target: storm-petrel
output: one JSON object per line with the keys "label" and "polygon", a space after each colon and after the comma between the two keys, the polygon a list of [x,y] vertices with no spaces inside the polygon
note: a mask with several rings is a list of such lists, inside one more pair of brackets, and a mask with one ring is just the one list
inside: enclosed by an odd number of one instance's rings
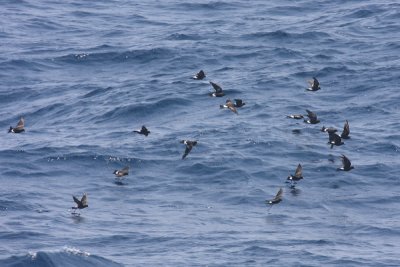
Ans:
{"label": "storm-petrel", "polygon": [[320,122],[317,118],[317,115],[313,112],[309,111],[311,110],[306,110],[307,114],[307,115],[309,118],[308,120],[304,120],[304,122],[311,124],[316,124]]}
{"label": "storm-petrel", "polygon": [[182,159],[185,159],[186,157],[195,145],[197,145],[197,141],[183,140],[181,140],[180,143],[182,143],[186,145],[186,147],[184,153],[182,157]]}
{"label": "storm-petrel", "polygon": [[237,110],[233,102],[229,99],[227,101],[226,99],[226,104],[222,105],[220,105],[220,108],[227,108],[236,114],[238,114]]}
{"label": "storm-petrel", "polygon": [[148,129],[143,125],[141,129],[140,128],[140,132],[139,130],[134,130],[133,132],[145,135],[147,137],[149,133],[150,135],[150,131],[148,131]]}
{"label": "storm-petrel", "polygon": [[215,83],[210,81],[210,83],[213,87],[215,91],[214,93],[210,93],[209,95],[215,97],[221,97],[225,95],[222,89],[219,85]]}
{"label": "storm-petrel", "polygon": [[199,72],[192,77],[192,79],[199,80],[201,80],[205,78],[206,76],[203,70],[200,70]]}
{"label": "storm-petrel", "polygon": [[319,82],[314,76],[311,81],[310,79],[308,82],[310,86],[310,87],[306,89],[309,91],[316,91],[320,89]]}
{"label": "storm-petrel", "polygon": [[342,154],[340,157],[342,161],[342,167],[338,168],[338,170],[349,171],[355,167],[351,166],[351,162],[350,161],[346,156]]}
{"label": "storm-petrel", "polygon": [[21,117],[16,127],[12,127],[11,125],[8,132],[11,133],[20,133],[25,131],[24,126],[24,119],[25,118]]}

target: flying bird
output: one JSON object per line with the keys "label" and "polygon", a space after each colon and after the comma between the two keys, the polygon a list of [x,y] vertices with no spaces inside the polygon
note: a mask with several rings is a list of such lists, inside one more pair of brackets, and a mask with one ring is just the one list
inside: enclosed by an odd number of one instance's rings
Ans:
{"label": "flying bird", "polygon": [[81,199],[82,200],[80,200],[74,196],[73,197],[74,202],[78,205],[76,207],[72,207],[72,209],[75,210],[71,213],[73,214],[77,214],[76,210],[79,209],[83,209],[87,207],[88,207],[87,195],[88,194],[84,193]]}
{"label": "flying bird", "polygon": [[320,89],[319,82],[314,76],[311,81],[310,79],[308,82],[310,86],[310,87],[306,89],[309,91],[316,91]]}
{"label": "flying bird", "polygon": [[14,127],[10,126],[8,133],[20,133],[25,131],[24,126],[24,119],[25,118],[21,117],[16,127]]}
{"label": "flying bird", "polygon": [[118,178],[120,178],[129,174],[129,167],[127,166],[122,169],[120,170],[116,170],[112,173]]}
{"label": "flying bird", "polygon": [[206,76],[203,70],[200,70],[199,72],[192,77],[192,79],[199,80],[201,80],[205,78]]}
{"label": "flying bird", "polygon": [[144,135],[145,135],[147,138],[148,134],[150,134],[150,131],[143,125],[141,129],[140,128],[140,132],[139,130],[134,130],[133,132]]}
{"label": "flying bird", "polygon": [[269,200],[266,200],[265,203],[270,205],[269,210],[268,208],[268,212],[272,207],[272,206],[281,202],[282,200],[283,193],[283,189],[281,187],[273,199]]}
{"label": "flying bird", "polygon": [[343,141],[342,143],[341,137],[335,133],[329,133],[328,131],[329,136],[329,140],[328,144],[331,144],[331,150],[335,145],[338,146],[343,145],[344,143]]}
{"label": "flying bird", "polygon": [[302,172],[302,168],[301,164],[298,164],[297,168],[296,169],[295,174],[293,175],[290,174],[287,178],[290,182],[292,187],[294,187],[294,183],[295,185],[299,180],[303,179]]}
{"label": "flying bird", "polygon": [[350,130],[348,121],[346,119],[342,133],[340,137],[343,139],[349,139]]}
{"label": "flying bird", "polygon": [[309,111],[311,110],[306,110],[308,118],[309,118],[308,120],[304,120],[304,122],[311,124],[316,124],[320,122],[317,118],[317,115],[313,112]]}
{"label": "flying bird", "polygon": [[219,85],[215,83],[210,81],[210,83],[214,89],[215,91],[214,93],[210,93],[209,95],[215,97],[221,97],[225,95],[222,89]]}
{"label": "flying bird", "polygon": [[186,145],[186,147],[184,153],[182,157],[182,159],[185,159],[186,157],[195,145],[197,145],[197,141],[183,140],[181,140],[180,143],[182,143]]}
{"label": "flying bird", "polygon": [[234,103],[229,99],[228,99],[224,105],[220,105],[221,110],[223,108],[227,108],[236,114],[238,114],[237,110]]}
{"label": "flying bird", "polygon": [[342,167],[338,168],[337,170],[349,171],[355,167],[351,166],[351,162],[350,161],[346,156],[342,154],[340,157],[342,161]]}

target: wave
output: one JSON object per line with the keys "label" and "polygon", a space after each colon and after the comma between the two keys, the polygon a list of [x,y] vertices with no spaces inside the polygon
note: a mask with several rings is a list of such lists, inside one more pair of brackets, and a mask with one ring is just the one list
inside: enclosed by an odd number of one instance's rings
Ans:
{"label": "wave", "polygon": [[84,252],[74,248],[64,248],[63,250],[54,252],[49,252],[41,251],[32,253],[32,252],[24,256],[12,256],[6,259],[0,260],[0,266],[7,267],[55,267],[59,266],[66,267],[73,267],[82,266],[91,267],[89,266],[98,267],[104,266],[111,267],[119,267],[123,266],[123,265],[96,255],[91,255],[90,253]]}

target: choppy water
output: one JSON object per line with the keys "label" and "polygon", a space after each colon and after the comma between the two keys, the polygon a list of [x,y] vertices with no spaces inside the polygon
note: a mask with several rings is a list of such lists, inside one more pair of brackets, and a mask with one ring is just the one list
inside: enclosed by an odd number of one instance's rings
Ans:
{"label": "choppy water", "polygon": [[[3,132],[0,136],[0,266],[394,266],[400,266],[399,147],[400,2],[394,1],[221,1],[57,1],[7,0],[0,3],[0,124]],[[344,145],[330,149],[327,134],[318,131],[324,125],[342,128],[345,120],[350,122],[351,137]],[[287,114],[304,113],[306,108],[316,112],[322,123],[313,125],[285,118]],[[71,216],[72,195],[88,194],[89,208],[82,211],[80,217]],[[293,173],[298,163],[302,163],[304,178],[293,191],[284,183],[288,173]],[[242,98],[247,105],[238,110],[239,115],[218,108],[228,98]],[[209,80],[219,83],[226,90],[226,98],[212,98],[206,95],[212,91]],[[121,186],[114,182],[113,171],[130,165],[130,174]],[[280,187],[284,188],[284,200],[269,211],[264,201],[273,197]],[[199,141],[185,160],[180,160],[185,147],[178,141],[189,138]],[[17,123],[20,116],[24,116],[26,132],[22,134],[7,134],[8,127]],[[351,159],[355,169],[350,172],[338,172],[341,153]],[[318,77],[322,90],[306,93],[307,82],[312,76]],[[152,131],[148,137],[132,134],[144,124]],[[208,77],[200,82],[189,78],[202,68]]]}

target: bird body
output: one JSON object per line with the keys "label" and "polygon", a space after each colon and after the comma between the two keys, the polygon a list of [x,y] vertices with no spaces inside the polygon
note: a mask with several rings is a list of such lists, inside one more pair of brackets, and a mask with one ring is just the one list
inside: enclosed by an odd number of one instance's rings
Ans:
{"label": "bird body", "polygon": [[308,82],[310,86],[307,90],[310,91],[316,91],[320,89],[319,82],[314,76],[313,79],[308,81]]}
{"label": "bird body", "polygon": [[222,87],[215,83],[210,81],[210,83],[214,89],[215,91],[214,93],[210,93],[210,96],[217,97],[221,97],[225,95],[222,89]]}
{"label": "bird body", "polygon": [[266,204],[272,205],[277,204],[282,201],[283,191],[283,190],[284,189],[280,188],[276,195],[273,199],[270,200],[266,200]]}
{"label": "bird body", "polygon": [[184,153],[182,157],[182,159],[185,159],[186,157],[195,145],[197,145],[197,141],[183,140],[181,140],[180,143],[182,143],[186,145],[186,147]]}
{"label": "bird body", "polygon": [[77,206],[76,207],[72,207],[73,211],[74,210],[73,214],[77,214],[76,211],[78,209],[83,209],[88,207],[88,204],[87,195],[88,194],[84,193],[80,201],[77,197],[73,196],[73,199]]}
{"label": "bird body", "polygon": [[205,78],[206,76],[203,70],[200,70],[199,72],[192,77],[192,79],[199,80],[201,80]]}
{"label": "bird body", "polygon": [[340,157],[342,161],[342,167],[338,168],[338,170],[349,171],[355,167],[351,166],[351,162],[350,161],[346,156],[342,154]]}
{"label": "bird body", "polygon": [[295,174],[293,175],[290,174],[287,178],[287,180],[294,181],[295,181],[295,182],[300,180],[303,179],[302,172],[302,168],[301,164],[298,164],[297,168],[296,169]]}
{"label": "bird body", "polygon": [[139,130],[134,130],[133,132],[144,135],[147,137],[149,133],[150,135],[150,131],[143,125],[141,129]]}
{"label": "bird body", "polygon": [[317,118],[317,115],[313,112],[309,111],[311,110],[306,110],[307,114],[307,115],[309,118],[308,120],[304,120],[304,122],[311,124],[316,124],[320,122]]}
{"label": "bird body", "polygon": [[20,133],[25,131],[24,126],[24,119],[25,118],[21,117],[16,127],[12,127],[11,125],[8,132],[11,133]]}
{"label": "bird body", "polygon": [[234,103],[233,103],[229,98],[224,105],[220,105],[220,108],[227,108],[236,114],[238,114],[237,110]]}
{"label": "bird body", "polygon": [[120,178],[129,174],[129,167],[127,166],[125,167],[124,168],[120,170],[116,170],[112,173],[115,174],[116,177]]}

